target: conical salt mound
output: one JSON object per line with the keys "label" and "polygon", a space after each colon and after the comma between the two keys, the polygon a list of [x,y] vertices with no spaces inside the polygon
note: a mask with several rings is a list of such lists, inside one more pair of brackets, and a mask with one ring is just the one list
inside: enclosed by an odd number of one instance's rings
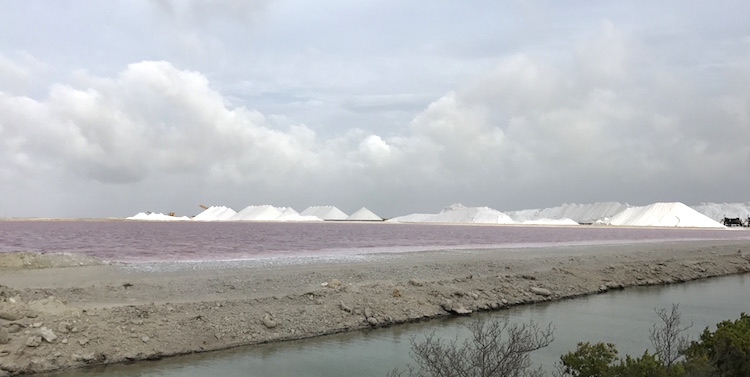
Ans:
{"label": "conical salt mound", "polygon": [[390,219],[389,222],[413,222],[436,223],[464,223],[487,224],[512,224],[515,222],[506,214],[488,207],[466,207],[460,204],[454,204],[444,208],[439,214],[413,214]]}
{"label": "conical salt mound", "polygon": [[655,203],[647,206],[639,207],[630,207],[611,218],[610,225],[639,226],[680,227],[695,227],[718,228],[724,228],[724,226],[716,221],[704,215],[680,202],[672,203]]}
{"label": "conical salt mound", "polygon": [[282,213],[277,219],[277,221],[293,222],[310,221],[324,221],[318,217],[312,216],[304,216],[300,215],[297,211],[290,207],[286,207],[282,209]]}
{"label": "conical salt mound", "polygon": [[621,212],[629,206],[616,202],[598,202],[587,204],[566,204],[556,207],[541,209],[530,209],[504,212],[515,221],[525,223],[532,223],[538,220],[551,219],[570,219],[578,223],[587,224],[596,223],[603,220],[607,220],[616,214]]}
{"label": "conical salt mound", "polygon": [[194,217],[193,220],[196,221],[219,221],[226,220],[237,214],[236,212],[230,208],[223,206],[212,206]]}
{"label": "conical salt mound", "polygon": [[270,205],[262,205],[258,206],[254,205],[250,205],[230,218],[231,221],[274,221],[282,215],[282,211]]}
{"label": "conical salt mound", "polygon": [[314,216],[324,220],[347,220],[348,215],[340,210],[334,206],[312,206],[301,212],[301,216]]}
{"label": "conical salt mound", "polygon": [[345,219],[351,221],[383,221],[383,219],[368,209],[363,207]]}

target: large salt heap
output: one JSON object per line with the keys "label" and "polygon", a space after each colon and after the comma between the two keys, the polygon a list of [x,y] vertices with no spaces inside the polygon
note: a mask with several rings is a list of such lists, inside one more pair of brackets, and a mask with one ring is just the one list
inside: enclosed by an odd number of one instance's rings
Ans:
{"label": "large salt heap", "polygon": [[352,215],[348,216],[346,220],[351,221],[383,221],[383,219],[368,209],[364,207],[362,208],[352,214]]}
{"label": "large salt heap", "polygon": [[460,204],[454,204],[444,208],[439,214],[415,214],[392,218],[388,221],[395,222],[414,222],[437,223],[464,223],[487,224],[512,224],[515,222],[507,215],[494,209],[487,207],[466,207]]}
{"label": "large salt heap", "polygon": [[192,218],[196,221],[223,221],[228,220],[238,213],[231,208],[224,206],[211,206],[199,214]]}
{"label": "large salt heap", "polygon": [[693,209],[717,221],[722,221],[724,217],[733,218],[740,218],[746,221],[750,214],[750,202],[745,203],[702,203],[696,206],[692,206]]}
{"label": "large salt heap", "polygon": [[631,207],[612,217],[609,223],[612,225],[633,226],[685,227],[725,228],[724,226],[716,221],[679,202],[672,203],[655,203],[647,206],[637,207]]}
{"label": "large salt heap", "polygon": [[569,218],[556,219],[542,218],[530,220],[525,220],[520,223],[526,225],[579,225],[579,223]]}
{"label": "large salt heap", "polygon": [[532,209],[506,212],[513,220],[524,223],[535,223],[546,219],[561,220],[570,223],[564,219],[569,219],[581,224],[590,224],[599,222],[603,220],[607,220],[616,214],[621,212],[629,206],[618,202],[598,202],[587,204],[566,204],[556,207],[541,209]]}
{"label": "large salt heap", "polygon": [[283,207],[278,209],[282,210],[282,214],[275,220],[280,221],[321,221],[323,220],[315,216],[306,216],[300,215],[297,211],[290,207]]}
{"label": "large salt heap", "polygon": [[233,221],[273,221],[278,219],[282,215],[282,211],[275,207],[270,205],[251,205],[232,216],[227,220]]}
{"label": "large salt heap", "polygon": [[314,216],[323,220],[329,221],[332,220],[347,220],[348,215],[340,210],[334,206],[311,206],[304,210],[301,214],[303,216]]}
{"label": "large salt heap", "polygon": [[128,220],[155,221],[187,221],[191,220],[188,216],[183,216],[179,217],[166,215],[161,213],[141,212],[133,216],[125,218]]}

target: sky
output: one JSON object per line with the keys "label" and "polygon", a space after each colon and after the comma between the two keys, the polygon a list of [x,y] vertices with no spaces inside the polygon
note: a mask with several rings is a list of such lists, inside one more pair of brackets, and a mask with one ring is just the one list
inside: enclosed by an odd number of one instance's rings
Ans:
{"label": "sky", "polygon": [[145,211],[197,215],[200,205],[227,205],[238,211],[249,205],[290,206],[300,211],[311,205],[335,205],[349,214],[364,206],[386,218],[415,212],[434,213],[452,203],[506,210],[553,207],[561,204],[615,201],[637,205],[676,200],[689,204],[750,201],[750,22],[750,1],[568,1],[276,0],[120,0],[22,1],[0,0],[0,217],[122,217]]}

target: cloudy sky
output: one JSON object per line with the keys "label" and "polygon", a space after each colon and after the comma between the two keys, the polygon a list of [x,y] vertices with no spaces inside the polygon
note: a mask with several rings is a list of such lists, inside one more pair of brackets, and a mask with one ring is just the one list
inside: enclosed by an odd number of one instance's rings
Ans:
{"label": "cloudy sky", "polygon": [[546,1],[196,0],[22,1],[0,0],[0,216],[123,217],[147,210],[192,215],[199,212],[198,204],[231,206],[238,211],[251,203],[291,206],[300,211],[310,205],[332,204],[350,213],[364,206],[386,217],[415,212],[436,212],[452,202],[510,210],[612,200],[641,205],[659,201],[750,202],[750,1]]}

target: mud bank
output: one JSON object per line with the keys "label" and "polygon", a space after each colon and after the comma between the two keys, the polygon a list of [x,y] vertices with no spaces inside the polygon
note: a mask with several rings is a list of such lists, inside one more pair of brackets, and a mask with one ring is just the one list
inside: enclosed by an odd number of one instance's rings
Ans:
{"label": "mud bank", "polygon": [[194,265],[112,265],[80,260],[55,264],[56,257],[23,255],[41,263],[11,263],[16,256],[4,255],[6,263],[0,265],[0,376],[27,374],[102,364],[136,361],[269,342],[288,340],[488,310],[501,310],[506,307],[594,294],[634,286],[668,284],[724,275],[750,272],[750,240],[724,241],[671,242],[623,245],[453,251],[374,255],[358,259],[290,264],[264,261],[216,266]]}

